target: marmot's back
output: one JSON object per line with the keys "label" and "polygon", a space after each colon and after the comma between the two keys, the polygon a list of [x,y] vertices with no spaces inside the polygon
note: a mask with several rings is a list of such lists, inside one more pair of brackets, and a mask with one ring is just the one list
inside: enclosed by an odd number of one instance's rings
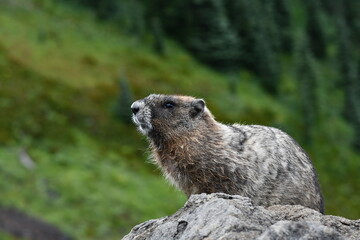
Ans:
{"label": "marmot's back", "polygon": [[203,100],[185,96],[165,95],[152,95],[133,103],[132,108],[134,114],[133,119],[140,131],[149,138],[153,152],[154,161],[160,166],[168,180],[187,194],[222,192],[250,197],[256,204],[266,206],[277,204],[299,204],[323,212],[323,203],[316,174],[310,160],[302,148],[289,136],[278,129],[255,125],[225,125],[215,121]]}
{"label": "marmot's back", "polygon": [[254,125],[238,125],[236,124],[232,126],[234,130],[242,132],[244,140],[241,148],[243,153],[238,156],[244,156],[252,166],[248,168],[248,174],[247,178],[251,179],[251,183],[247,184],[244,190],[248,192],[250,196],[253,195],[259,197],[252,198],[255,204],[267,206],[277,204],[300,204],[317,210],[323,212],[324,210],[322,197],[315,170],[309,158],[305,152],[290,136],[278,129],[269,127]]}

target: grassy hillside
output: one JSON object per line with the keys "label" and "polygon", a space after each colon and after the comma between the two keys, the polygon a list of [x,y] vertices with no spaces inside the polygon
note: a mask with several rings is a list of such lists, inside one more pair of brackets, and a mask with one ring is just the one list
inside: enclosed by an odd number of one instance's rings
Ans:
{"label": "grassy hillside", "polygon": [[[13,206],[53,223],[77,239],[118,239],[137,223],[173,213],[186,201],[185,196],[168,185],[161,177],[158,170],[148,162],[147,145],[145,139],[137,133],[134,126],[122,123],[115,119],[113,110],[119,93],[118,84],[120,73],[125,73],[133,90],[135,98],[141,98],[151,93],[175,93],[193,95],[205,98],[209,107],[220,121],[265,124],[281,127],[297,137],[299,122],[295,110],[287,107],[285,95],[283,100],[276,100],[264,93],[252,80],[253,76],[245,71],[234,77],[243,79],[235,86],[236,90],[231,94],[229,90],[228,77],[215,73],[193,60],[191,56],[172,42],[166,42],[167,52],[165,56],[159,56],[154,53],[148,41],[129,37],[111,24],[97,22],[89,11],[74,9],[50,0],[10,0],[1,2],[0,13],[0,108],[2,116],[0,120],[0,187],[2,194],[0,205]],[[360,216],[359,196],[354,196],[355,187],[360,191],[357,177],[359,157],[350,150],[326,146],[330,142],[318,133],[319,142],[307,148],[311,153],[319,170],[328,209],[327,213],[356,218]],[[26,151],[35,164],[34,169],[27,169],[20,161],[19,153],[22,149]],[[283,73],[284,89],[295,92],[296,87],[291,79],[291,68]],[[352,170],[340,172],[335,164],[327,164],[328,158],[338,158]],[[341,121],[329,119],[329,123],[343,125]],[[332,126],[321,126],[325,129]]]}

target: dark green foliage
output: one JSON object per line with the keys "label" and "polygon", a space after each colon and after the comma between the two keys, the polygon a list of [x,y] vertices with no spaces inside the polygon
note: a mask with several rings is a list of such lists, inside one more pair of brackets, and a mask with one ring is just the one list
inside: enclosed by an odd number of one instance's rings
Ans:
{"label": "dark green foliage", "polygon": [[61,1],[76,3],[87,6],[93,9],[101,19],[114,19],[117,17],[118,13],[117,6],[118,8],[116,1],[110,0],[104,0],[100,1],[96,0],[76,0],[72,1],[68,0],[58,0]]}
{"label": "dark green foliage", "polygon": [[326,39],[323,28],[320,18],[321,14],[321,9],[320,4],[318,1],[308,0],[306,1],[305,2],[305,8],[307,13],[306,30],[309,40],[309,46],[314,56],[319,59],[322,59],[326,57],[326,48],[327,44],[326,43]]}
{"label": "dark green foliage", "polygon": [[188,37],[187,45],[195,55],[197,57],[202,61],[215,68],[222,71],[231,71],[238,68],[239,48],[239,39],[229,22],[223,5],[223,1],[215,0],[192,0],[191,14],[193,21],[193,33]]}
{"label": "dark green foliage", "polygon": [[99,19],[111,21],[117,23],[121,30],[121,31],[141,38],[143,34],[145,34],[146,25],[145,20],[144,5],[138,0],[123,0],[119,1],[115,0],[73,0],[56,0],[59,1],[63,1],[68,2],[71,4],[77,4],[82,5],[88,7],[94,11],[99,18]]}
{"label": "dark green foliage", "polygon": [[355,134],[354,144],[357,149],[360,150],[360,87],[360,81],[359,76],[357,70],[357,64],[355,60],[354,52],[352,51],[353,47],[352,43],[350,40],[349,30],[347,25],[343,18],[340,17],[338,21],[339,37],[338,57],[339,61],[340,83],[344,91],[345,100],[344,107],[344,115],[354,128]]}
{"label": "dark green foliage", "polygon": [[285,0],[273,0],[272,2],[272,6],[273,10],[272,10],[275,23],[276,28],[277,27],[278,31],[281,50],[288,53],[292,50],[293,45],[293,41],[292,37],[291,28],[292,21],[288,4],[289,4],[289,2]]}
{"label": "dark green foliage", "polygon": [[262,0],[261,4],[263,5],[264,17],[264,25],[266,22],[267,28],[264,28],[269,38],[269,42],[271,43],[271,46],[274,51],[281,51],[280,42],[280,28],[277,23],[276,20],[276,16],[278,15],[276,12],[275,6],[275,2],[272,0],[267,0],[269,1]]}
{"label": "dark green foliage", "polygon": [[175,0],[171,1],[163,0],[145,0],[141,2],[144,4],[146,11],[146,19],[149,20],[153,18],[158,18],[161,20],[164,31],[169,36],[181,43],[185,43],[188,38],[192,33],[192,21],[193,23],[191,12],[191,0]]}
{"label": "dark green foliage", "polygon": [[339,4],[342,0],[341,1],[337,0],[321,0],[321,5],[323,6],[324,12],[325,10],[328,14],[332,15],[336,13],[338,9]]}
{"label": "dark green foliage", "polygon": [[[359,12],[360,6],[360,1],[346,0],[340,0],[340,5],[342,2],[343,8],[345,21],[347,24],[349,29],[349,33],[352,41],[356,43],[360,42],[360,16]],[[360,54],[360,50],[356,53]]]}
{"label": "dark green foliage", "polygon": [[124,9],[122,14],[125,15],[129,15],[128,31],[132,34],[136,36],[141,40],[145,34],[147,28],[145,20],[145,10],[143,4],[139,1],[141,0],[132,0],[129,5],[128,8]]}
{"label": "dark green foliage", "polygon": [[275,94],[278,92],[279,72],[279,57],[276,51],[279,49],[279,42],[278,29],[274,21],[274,15],[273,6],[271,2],[264,3],[263,6],[255,4],[255,1],[253,1],[257,10],[254,11],[256,17],[255,18],[254,29],[252,29],[254,36],[253,48],[252,57],[254,61],[253,65],[256,74],[258,74],[260,84],[270,93]]}
{"label": "dark green foliage", "polygon": [[154,43],[153,44],[155,52],[160,55],[164,55],[165,53],[165,47],[164,40],[165,36],[164,35],[162,26],[161,21],[158,17],[154,17],[152,20],[152,24],[151,26],[153,38]]}
{"label": "dark green foliage", "polygon": [[299,89],[299,99],[302,116],[303,142],[309,145],[312,143],[314,136],[314,132],[316,128],[318,121],[318,117],[319,111],[317,90],[320,87],[318,81],[315,71],[315,61],[310,52],[307,40],[305,36],[297,40],[296,53],[295,51],[296,69],[296,74],[298,82]]}
{"label": "dark green foliage", "polygon": [[258,0],[252,1],[240,0],[238,1],[231,1],[228,5],[229,15],[237,33],[241,38],[241,58],[240,60],[241,66],[251,70],[257,74],[259,83],[270,93],[276,93],[278,88],[279,74],[278,56],[276,50],[279,45],[278,30],[275,24],[273,4],[271,2],[267,2],[264,4]]}
{"label": "dark green foliage", "polygon": [[132,122],[131,119],[132,114],[130,108],[131,105],[134,100],[132,92],[128,81],[125,75],[123,74],[122,74],[119,81],[119,85],[120,93],[117,101],[116,110],[116,115],[120,121],[124,123],[129,124]]}

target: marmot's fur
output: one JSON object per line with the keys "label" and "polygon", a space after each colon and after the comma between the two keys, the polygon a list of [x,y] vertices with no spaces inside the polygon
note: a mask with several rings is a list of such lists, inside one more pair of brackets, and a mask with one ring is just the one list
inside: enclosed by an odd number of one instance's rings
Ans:
{"label": "marmot's fur", "polygon": [[298,204],[323,212],[323,202],[316,174],[310,159],[301,147],[290,136],[278,129],[270,127],[255,125],[225,125],[216,121],[201,99],[185,96],[153,94],[132,104],[133,120],[141,132],[149,138],[153,154],[154,161],[159,165],[167,179],[189,196],[192,194],[221,192],[231,194],[237,194],[251,198],[256,205],[268,206],[278,204],[284,205],[289,204],[293,205]]}

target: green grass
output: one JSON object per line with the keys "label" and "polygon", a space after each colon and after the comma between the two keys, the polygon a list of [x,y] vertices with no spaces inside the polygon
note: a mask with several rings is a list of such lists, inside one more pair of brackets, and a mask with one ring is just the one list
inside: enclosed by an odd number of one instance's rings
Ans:
{"label": "green grass", "polygon": [[78,239],[117,239],[128,231],[130,226],[149,219],[163,216],[173,212],[185,202],[185,197],[168,185],[156,175],[143,171],[136,171],[127,164],[128,159],[124,158],[116,152],[101,150],[101,144],[80,132],[75,130],[73,134],[76,139],[76,144],[62,148],[55,152],[49,152],[43,149],[42,146],[32,147],[29,153],[36,165],[35,170],[29,170],[20,164],[18,157],[19,147],[7,147],[0,150],[1,171],[1,175],[7,177],[8,181],[1,181],[0,187],[6,197],[1,200],[3,205],[13,205],[34,216],[40,217],[60,227],[66,232],[70,233]]}
{"label": "green grass", "polygon": [[[225,122],[253,123],[277,126],[287,131],[297,139],[301,140],[301,117],[295,107],[297,86],[290,66],[282,73],[282,94],[277,100],[264,93],[254,82],[254,75],[245,71],[233,76],[239,80],[231,95],[227,77],[212,71],[198,63],[188,54],[171,41],[166,42],[166,56],[159,56],[154,53],[148,40],[140,40],[124,35],[113,25],[99,22],[86,10],[74,9],[50,0],[6,1],[0,9],[0,106],[2,116],[0,120],[0,187],[2,194],[0,204],[17,207],[30,214],[51,222],[78,239],[117,239],[128,232],[137,223],[171,214],[184,204],[185,196],[168,185],[153,165],[148,162],[147,143],[136,131],[134,126],[121,123],[114,118],[113,108],[118,94],[118,79],[121,72],[125,73],[137,99],[152,93],[177,93],[203,97],[218,120]],[[327,213],[358,219],[360,215],[359,197],[355,197],[360,185],[356,171],[359,167],[359,156],[348,148],[351,131],[345,123],[334,114],[318,129],[315,143],[310,146],[304,145],[311,155],[318,170],[326,202]],[[30,172],[19,163],[18,150],[25,148],[36,164],[36,168]],[[326,99],[332,104],[338,104],[339,97]],[[331,71],[324,65],[324,74],[331,75]]]}
{"label": "green grass", "polygon": [[11,235],[0,231],[0,239],[5,240],[24,240],[22,239],[16,238]]}

